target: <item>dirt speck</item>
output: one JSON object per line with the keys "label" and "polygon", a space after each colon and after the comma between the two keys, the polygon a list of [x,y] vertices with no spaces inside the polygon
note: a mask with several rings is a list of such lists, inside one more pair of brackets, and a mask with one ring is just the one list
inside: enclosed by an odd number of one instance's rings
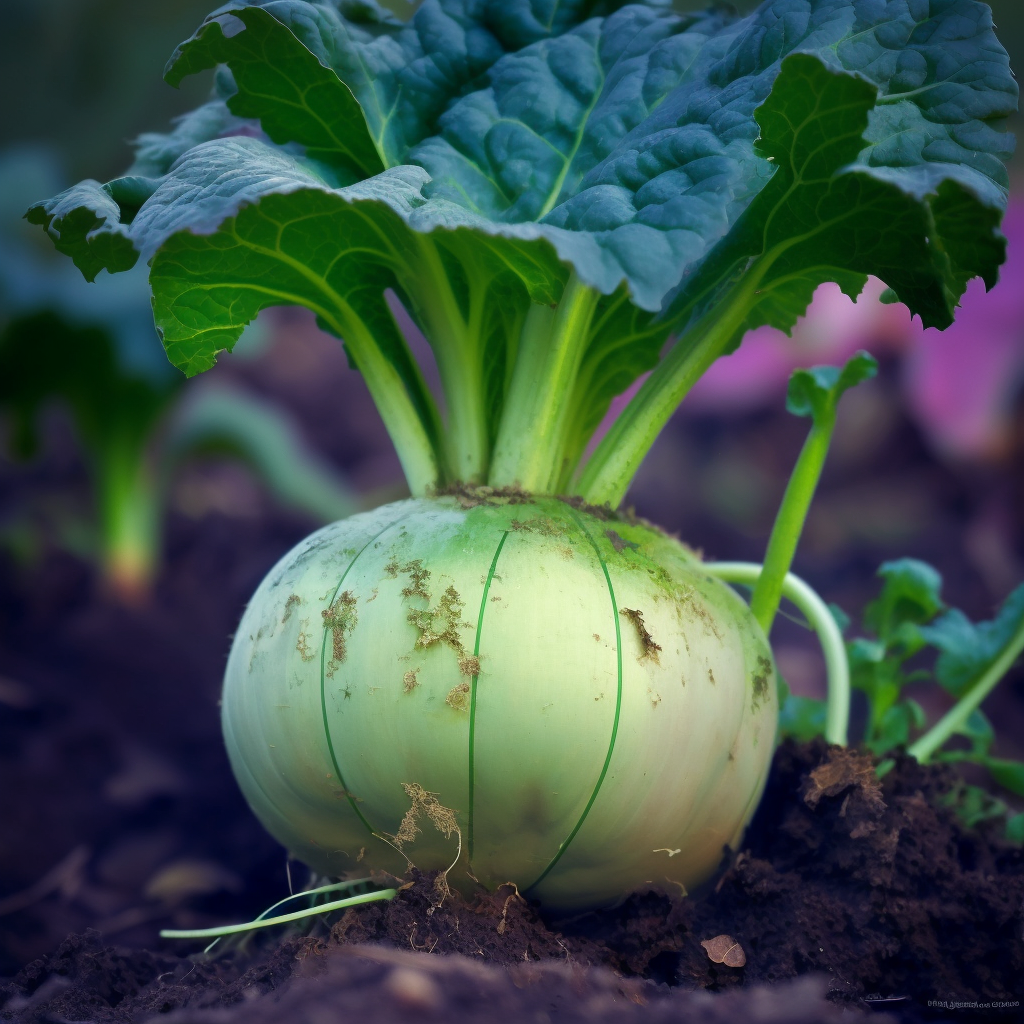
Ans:
{"label": "dirt speck", "polygon": [[756,711],[768,696],[769,682],[772,672],[771,662],[765,655],[758,655],[756,669],[752,675],[752,690],[751,705],[752,711]]}
{"label": "dirt speck", "polygon": [[358,622],[357,601],[351,591],[342,592],[332,605],[321,613],[325,629],[332,633],[332,667],[343,664],[347,653],[347,642]]}
{"label": "dirt speck", "polygon": [[641,653],[638,660],[642,662],[650,660],[655,664],[659,664],[659,655],[662,650],[661,646],[657,644],[645,625],[643,613],[637,609],[622,608],[619,613],[626,617],[633,625],[637,632],[641,647]]}
{"label": "dirt speck", "polygon": [[316,652],[311,645],[313,638],[305,629],[300,629],[296,643],[296,650],[303,662],[309,662],[314,660],[316,656]]}
{"label": "dirt speck", "polygon": [[296,594],[291,594],[287,599],[285,603],[283,615],[281,621],[283,625],[288,622],[295,608],[302,603],[301,597]]}
{"label": "dirt speck", "polygon": [[617,553],[621,554],[625,550],[639,550],[639,544],[624,539],[614,530],[609,529],[605,531],[605,535],[611,543]]}
{"label": "dirt speck", "polygon": [[449,692],[445,699],[447,704],[455,710],[461,712],[469,712],[471,703],[471,687],[469,683],[462,682],[453,687]]}

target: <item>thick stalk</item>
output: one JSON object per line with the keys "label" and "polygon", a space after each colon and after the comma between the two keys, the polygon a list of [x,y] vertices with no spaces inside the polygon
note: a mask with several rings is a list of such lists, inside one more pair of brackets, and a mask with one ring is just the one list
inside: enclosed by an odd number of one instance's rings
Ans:
{"label": "thick stalk", "polygon": [[[842,634],[828,606],[816,592],[803,580],[788,572],[783,578],[782,595],[794,604],[805,616],[817,635],[825,658],[827,679],[827,695],[825,737],[829,743],[845,746],[848,741],[848,730],[851,696],[849,663]],[[765,567],[754,563],[705,563],[704,568],[711,574],[726,582],[754,586],[761,577]]]}
{"label": "thick stalk", "polygon": [[490,456],[483,379],[481,332],[485,292],[472,281],[472,268],[466,268],[470,276],[470,304],[468,319],[464,316],[433,244],[427,237],[421,240],[422,265],[428,272],[407,288],[421,317],[424,333],[435,355],[448,414],[447,432],[448,470],[455,480],[471,483],[484,483]]}
{"label": "thick stalk", "polygon": [[835,406],[816,417],[788,484],[771,533],[762,573],[755,587],[751,602],[751,610],[766,634],[770,631],[783,591],[784,581],[789,571],[826,458],[835,424]]}
{"label": "thick stalk", "polygon": [[600,296],[595,290],[583,284],[573,272],[568,281],[561,300],[556,309],[535,305],[527,317],[494,451],[489,482],[495,486],[518,486],[537,493],[550,493],[556,485],[561,469],[564,422],[589,336],[591,324]]}
{"label": "thick stalk", "polygon": [[961,731],[970,715],[976,710],[1012,666],[1024,649],[1024,621],[1022,621],[1007,646],[971,686],[968,691],[949,712],[924,735],[908,748],[908,753],[924,764],[954,735]]}
{"label": "thick stalk", "polygon": [[619,506],[637,471],[660,432],[693,386],[742,329],[759,284],[768,266],[764,261],[759,266],[748,270],[737,287],[719,302],[681,337],[622,412],[595,450],[579,479],[576,491],[590,504]]}
{"label": "thick stalk", "polygon": [[[362,374],[398,455],[405,476],[413,496],[422,496],[438,486],[442,475],[441,460],[424,423],[411,398],[405,383],[396,369],[386,358],[361,319],[353,314],[330,323],[339,336],[343,337],[357,367]],[[440,423],[435,410],[431,409],[431,413]]]}

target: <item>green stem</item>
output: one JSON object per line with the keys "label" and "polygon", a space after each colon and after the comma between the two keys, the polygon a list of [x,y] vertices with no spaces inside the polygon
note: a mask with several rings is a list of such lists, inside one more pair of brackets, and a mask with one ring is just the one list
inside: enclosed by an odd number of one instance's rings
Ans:
{"label": "green stem", "polygon": [[1022,621],[1013,635],[1009,643],[972,685],[969,690],[947,714],[909,748],[908,752],[920,762],[925,763],[954,735],[963,729],[969,716],[977,709],[1014,663],[1024,649],[1024,621]]}
{"label": "green stem", "polygon": [[102,445],[97,462],[97,478],[103,571],[107,582],[118,596],[131,603],[144,599],[152,584],[159,555],[159,531],[160,489],[156,474],[146,453],[143,440],[132,433],[112,436]]}
{"label": "green stem", "polygon": [[533,306],[526,320],[509,393],[500,423],[491,469],[489,483],[495,486],[518,486],[537,493],[551,493],[562,471],[564,426],[575,382],[589,338],[590,326],[600,298],[597,291],[583,284],[573,272],[568,281],[561,300],[556,309],[540,305]]}
{"label": "green stem", "polygon": [[[781,594],[796,606],[805,616],[818,637],[826,663],[827,683],[827,696],[825,737],[829,743],[843,746],[847,745],[851,695],[849,663],[842,634],[831,611],[819,595],[803,580],[791,573],[786,573],[782,582]],[[754,563],[705,563],[704,567],[709,573],[726,582],[744,585],[756,585],[761,578],[765,567]]]}
{"label": "green stem", "polygon": [[[439,429],[430,433],[415,405],[399,372],[387,358],[362,320],[353,313],[331,325],[339,337],[343,337],[356,365],[361,372],[398,455],[405,476],[413,496],[423,496],[438,485],[442,476],[441,459],[430,434],[439,435]],[[428,411],[440,424],[435,407]]]}
{"label": "green stem", "polygon": [[194,930],[163,930],[159,933],[162,938],[179,939],[197,939],[214,938],[256,930],[320,915],[337,910],[376,901],[393,899],[398,891],[394,889],[386,889],[377,892],[355,896],[272,918],[259,919],[241,924]]}
{"label": "green stem", "polygon": [[737,286],[685,333],[651,374],[617,419],[595,450],[579,479],[577,491],[588,503],[616,507],[620,504],[643,460],[669,419],[696,382],[725,350],[742,328],[769,262],[762,259],[756,267],[748,270]]}
{"label": "green stem", "polygon": [[770,631],[782,594],[785,577],[789,571],[826,458],[835,424],[835,406],[816,417],[788,484],[770,536],[763,571],[754,590],[751,602],[751,610],[766,633]]}
{"label": "green stem", "polygon": [[[420,247],[422,261],[416,265],[421,277],[411,281],[407,288],[422,322],[424,333],[435,355],[448,414],[447,441],[450,473],[455,480],[470,483],[484,483],[490,456],[482,364],[482,317],[486,298],[485,291],[471,280],[468,317],[464,316],[432,240],[422,236]],[[471,277],[473,268],[466,268]]]}

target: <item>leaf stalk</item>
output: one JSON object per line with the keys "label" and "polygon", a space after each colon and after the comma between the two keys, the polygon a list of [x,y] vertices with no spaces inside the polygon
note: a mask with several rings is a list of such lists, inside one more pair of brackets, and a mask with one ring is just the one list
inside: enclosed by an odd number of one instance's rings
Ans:
{"label": "leaf stalk", "polygon": [[[830,609],[820,596],[804,581],[788,571],[782,579],[781,594],[795,605],[805,616],[818,637],[826,663],[827,691],[825,736],[828,743],[847,746],[851,696],[850,668],[842,633]],[[766,567],[755,563],[705,563],[704,569],[724,582],[755,586],[762,577]]]}
{"label": "leaf stalk", "polygon": [[564,425],[600,295],[596,290],[584,284],[574,272],[570,276],[558,306],[554,309],[538,304],[533,305],[524,325],[519,351],[495,446],[489,482],[493,486],[517,486],[535,493],[552,493],[562,472]]}
{"label": "leaf stalk", "polygon": [[1009,642],[999,655],[976,679],[962,698],[927,732],[908,748],[908,753],[922,763],[927,763],[940,748],[954,735],[963,731],[969,717],[981,704],[1012,666],[1024,649],[1024,620],[1021,621]]}
{"label": "leaf stalk", "polygon": [[770,631],[783,593],[786,576],[792,564],[798,542],[822,473],[834,430],[836,416],[834,407],[817,417],[806,440],[789,481],[770,536],[763,571],[758,578],[751,600],[751,610],[766,634]]}

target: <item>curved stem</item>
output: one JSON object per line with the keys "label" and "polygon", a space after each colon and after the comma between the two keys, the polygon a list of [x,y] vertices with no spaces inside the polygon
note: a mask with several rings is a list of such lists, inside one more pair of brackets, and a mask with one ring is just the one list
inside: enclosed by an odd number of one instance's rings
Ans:
{"label": "curved stem", "polygon": [[908,748],[908,753],[924,764],[955,734],[961,731],[971,713],[977,709],[1010,668],[1024,649],[1024,621],[1022,621],[1009,643],[1000,654],[978,678],[957,704],[926,733]]}
{"label": "curved stem", "polygon": [[[794,604],[806,617],[817,635],[825,658],[828,683],[825,736],[829,743],[843,746],[847,745],[851,694],[849,665],[842,634],[828,606],[808,584],[792,573],[787,573],[783,580],[781,590],[783,596]],[[704,563],[705,570],[725,582],[747,585],[756,585],[765,567],[755,563]]]}
{"label": "curved stem", "polygon": [[[355,364],[362,374],[386,429],[395,448],[413,496],[422,496],[438,485],[442,477],[440,457],[431,435],[399,372],[386,357],[370,331],[358,316],[353,315],[337,322],[336,334],[343,338]],[[436,417],[436,409],[430,408],[431,419]]]}
{"label": "curved stem", "polygon": [[376,901],[393,899],[398,891],[394,889],[386,889],[377,892],[355,896],[272,918],[259,919],[241,924],[194,930],[163,930],[159,933],[162,938],[181,939],[194,939],[213,938],[256,930],[324,914],[336,910]]}

